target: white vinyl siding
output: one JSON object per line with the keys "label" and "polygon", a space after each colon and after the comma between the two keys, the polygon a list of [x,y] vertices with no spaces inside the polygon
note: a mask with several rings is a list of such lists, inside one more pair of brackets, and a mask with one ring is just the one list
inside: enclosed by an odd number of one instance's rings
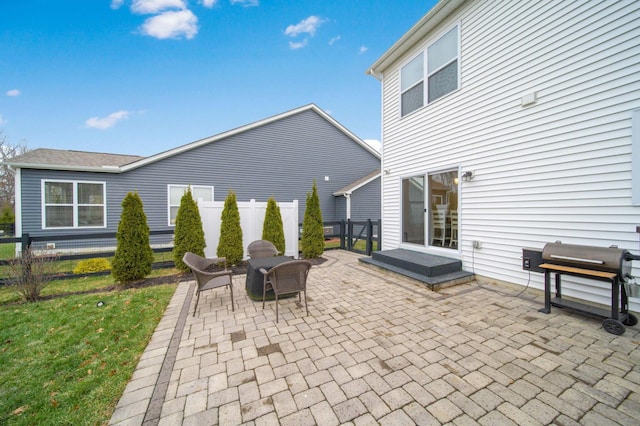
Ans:
{"label": "white vinyl siding", "polygon": [[[552,241],[607,247],[614,244],[638,253],[640,210],[632,204],[632,111],[640,108],[640,1],[602,2],[568,1],[534,2],[501,2],[469,1],[432,32],[434,38],[424,40],[383,73],[383,102],[384,168],[392,171],[383,177],[383,238],[385,250],[401,246],[400,200],[401,178],[458,165],[462,171],[473,170],[473,179],[460,185],[460,247],[465,270],[500,281],[542,288],[542,275],[521,270],[522,247],[541,247]],[[398,117],[400,66],[414,56],[455,22],[460,22],[460,90],[405,117]],[[609,285],[566,278],[565,294],[604,304],[610,303]],[[526,95],[537,98],[534,104],[522,107],[521,98]],[[472,250],[472,240],[482,241],[482,249]],[[637,266],[633,275],[640,275]]]}
{"label": "white vinyl siding", "polygon": [[98,228],[106,226],[106,190],[104,182],[45,180],[43,178],[41,187],[42,213],[42,229],[73,228]]}
{"label": "white vinyl siding", "polygon": [[[189,187],[189,185],[168,185],[168,209],[169,225],[174,226],[181,199],[183,195]],[[193,199],[197,201],[199,199],[210,202],[214,200],[214,188],[211,186],[197,186],[193,185],[191,189]]]}

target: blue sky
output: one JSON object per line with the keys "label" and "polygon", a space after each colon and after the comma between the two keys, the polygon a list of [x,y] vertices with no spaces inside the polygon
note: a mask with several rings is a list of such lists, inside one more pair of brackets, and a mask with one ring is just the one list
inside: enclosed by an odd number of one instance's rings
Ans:
{"label": "blue sky", "polygon": [[362,139],[380,139],[380,83],[364,71],[433,6],[437,0],[347,0],[341,1],[273,0],[0,0],[0,51],[3,55],[0,70],[0,129],[12,145],[24,141],[29,148],[52,148],[141,155],[148,156],[314,102]]}

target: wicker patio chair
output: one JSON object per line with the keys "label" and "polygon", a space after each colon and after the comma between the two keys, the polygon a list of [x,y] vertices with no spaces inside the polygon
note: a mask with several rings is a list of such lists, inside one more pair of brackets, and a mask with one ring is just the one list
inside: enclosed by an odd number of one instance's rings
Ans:
{"label": "wicker patio chair", "polygon": [[[196,292],[197,296],[193,316],[195,316],[200,296],[200,292],[220,287],[228,286],[231,294],[231,299],[232,311],[234,311],[232,276],[232,271],[227,270],[226,265],[226,258],[205,258],[188,251],[183,257],[183,261],[191,270],[195,278],[197,286]],[[224,263],[224,271],[212,272],[206,271],[211,265]]]}
{"label": "wicker patio chair", "polygon": [[249,244],[248,249],[248,253],[250,258],[254,259],[259,258],[263,258],[276,256],[280,253],[273,243],[267,240],[256,240]]}
{"label": "wicker patio chair", "polygon": [[276,310],[276,323],[279,319],[278,306],[278,299],[280,295],[291,294],[297,293],[301,303],[301,293],[304,292],[304,301],[307,315],[309,314],[307,302],[306,288],[306,284],[309,271],[312,265],[309,261],[303,260],[293,260],[275,266],[268,271],[264,269],[259,270],[264,274],[263,301],[263,310],[265,305],[266,292],[268,288],[272,288],[275,294]]}

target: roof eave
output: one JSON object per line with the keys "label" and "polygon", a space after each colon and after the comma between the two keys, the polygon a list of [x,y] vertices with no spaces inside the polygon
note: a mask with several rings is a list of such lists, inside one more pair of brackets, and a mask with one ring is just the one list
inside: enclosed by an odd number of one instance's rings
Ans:
{"label": "roof eave", "polygon": [[116,166],[107,166],[91,167],[72,165],[41,164],[35,163],[24,163],[5,161],[7,162],[0,162],[0,164],[6,165],[16,169],[27,169],[50,170],[75,171],[109,173],[121,173],[123,168]]}
{"label": "roof eave", "polygon": [[391,65],[409,49],[424,38],[428,34],[461,5],[463,4],[465,0],[441,0],[390,48],[365,72],[370,75],[381,81],[383,74],[387,69]]}

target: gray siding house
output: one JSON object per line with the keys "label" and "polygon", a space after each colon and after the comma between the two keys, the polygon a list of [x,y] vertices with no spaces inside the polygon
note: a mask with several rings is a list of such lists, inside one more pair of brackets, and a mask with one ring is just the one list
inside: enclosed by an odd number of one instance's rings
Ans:
{"label": "gray siding house", "polygon": [[304,215],[306,196],[316,181],[324,221],[378,219],[380,215],[380,154],[315,105],[311,104],[149,157],[44,149],[37,149],[5,162],[16,170],[16,234],[28,233],[33,236],[85,234],[116,231],[120,218],[122,201],[128,192],[135,191],[141,196],[150,230],[168,230],[172,228],[182,193],[190,185],[195,197],[208,201],[223,201],[231,189],[236,193],[238,201],[265,201],[272,195],[278,201],[299,200],[299,217],[301,222]]}

